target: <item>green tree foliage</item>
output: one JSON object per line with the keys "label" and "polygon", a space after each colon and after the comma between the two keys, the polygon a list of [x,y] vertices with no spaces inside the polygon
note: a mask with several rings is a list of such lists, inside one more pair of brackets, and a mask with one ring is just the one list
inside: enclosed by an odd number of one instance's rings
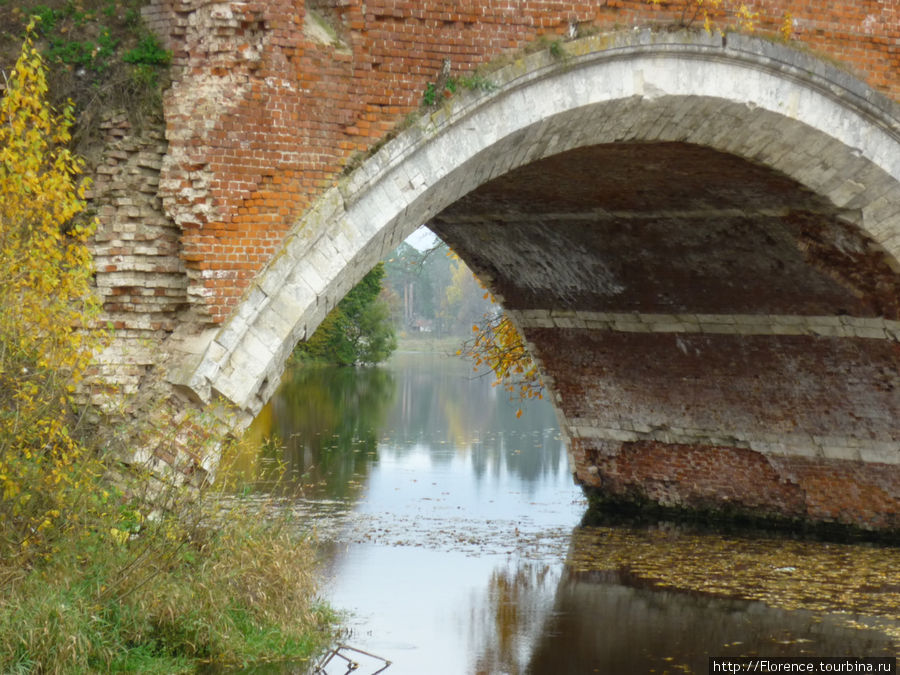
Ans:
{"label": "green tree foliage", "polygon": [[396,337],[387,304],[379,299],[382,281],[385,273],[383,263],[379,263],[356,285],[326,318],[307,342],[299,344],[295,352],[298,357],[341,365],[370,364],[378,363],[387,359],[396,347]]}

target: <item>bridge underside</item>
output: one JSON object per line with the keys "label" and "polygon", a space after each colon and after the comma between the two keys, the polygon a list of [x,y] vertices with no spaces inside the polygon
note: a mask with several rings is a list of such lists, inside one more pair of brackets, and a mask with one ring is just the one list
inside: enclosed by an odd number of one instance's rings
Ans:
{"label": "bridge underside", "polygon": [[900,276],[885,251],[850,222],[856,219],[784,176],[739,158],[696,145],[657,142],[601,145],[573,150],[532,163],[486,183],[448,208],[428,224],[490,285],[524,333],[554,393],[578,480],[604,499],[679,508],[721,511],[782,519],[841,523],[875,529],[900,530],[900,467],[895,451],[900,437]]}

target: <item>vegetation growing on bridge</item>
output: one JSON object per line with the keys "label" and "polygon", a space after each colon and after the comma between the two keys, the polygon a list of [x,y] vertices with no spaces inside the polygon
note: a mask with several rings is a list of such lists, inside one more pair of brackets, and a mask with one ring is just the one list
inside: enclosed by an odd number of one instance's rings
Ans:
{"label": "vegetation growing on bridge", "polygon": [[[711,33],[715,30],[733,30],[754,33],[760,21],[760,11],[754,11],[745,3],[732,0],[682,0],[678,25],[688,28],[692,27],[696,22],[701,22],[706,32]],[[793,15],[787,11],[782,16],[779,31],[780,37],[786,41],[790,39],[793,33]],[[667,6],[675,4],[669,0],[647,0],[651,5],[660,6]]]}
{"label": "vegetation growing on bridge", "polygon": [[73,128],[74,144],[82,155],[95,145],[101,119],[110,110],[125,109],[134,125],[157,114],[161,107],[161,93],[172,56],[143,24],[140,11],[146,0],[24,0],[15,3],[0,2],[0,23],[5,29],[0,35],[0,63],[12,63],[21,41],[22,32],[29,21],[35,21],[33,33],[35,45],[43,56],[48,70],[49,96],[52,104],[60,106],[71,99],[76,122]]}
{"label": "vegetation growing on bridge", "polygon": [[496,89],[496,85],[480,74],[475,73],[470,75],[460,76],[449,76],[445,78],[440,78],[435,82],[428,82],[424,90],[422,100],[424,106],[428,107],[436,105],[446,98],[453,96],[458,90],[489,91]]}
{"label": "vegetation growing on bridge", "polygon": [[[141,479],[116,466],[86,423],[92,411],[78,405],[76,386],[88,373],[93,353],[105,341],[105,331],[97,325],[99,306],[90,289],[92,266],[85,242],[94,224],[84,216],[84,182],[78,183],[82,164],[68,149],[73,115],[70,104],[57,114],[49,105],[47,79],[31,28],[14,69],[6,75],[6,89],[0,105],[0,345],[0,671],[21,673],[106,672],[191,672],[200,661],[241,663],[249,660],[308,656],[322,638],[327,613],[314,605],[313,549],[304,538],[281,524],[262,519],[239,501],[212,526],[200,503],[185,500],[175,486],[168,486],[172,511],[149,514],[147,503],[132,496],[141,492]],[[112,467],[121,478],[114,483],[108,478]]]}

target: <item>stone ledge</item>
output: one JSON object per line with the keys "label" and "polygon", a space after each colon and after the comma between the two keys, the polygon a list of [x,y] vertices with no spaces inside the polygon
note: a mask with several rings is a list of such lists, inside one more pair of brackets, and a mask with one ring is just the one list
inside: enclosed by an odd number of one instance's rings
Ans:
{"label": "stone ledge", "polygon": [[900,322],[877,317],[776,315],[643,314],[639,313],[611,313],[578,311],[564,314],[560,312],[547,310],[516,310],[512,312],[521,328],[574,328],[620,332],[651,333],[697,333],[702,334],[808,336],[855,338],[900,341]]}
{"label": "stone ledge", "polygon": [[806,434],[793,434],[757,433],[734,430],[717,430],[670,428],[657,428],[635,425],[639,428],[611,428],[600,420],[583,418],[568,420],[565,432],[570,439],[594,439],[617,442],[632,442],[651,441],[675,445],[720,446],[750,449],[769,456],[818,458],[849,460],[859,460],[869,463],[900,464],[900,440],[874,440],[840,436],[813,436]]}

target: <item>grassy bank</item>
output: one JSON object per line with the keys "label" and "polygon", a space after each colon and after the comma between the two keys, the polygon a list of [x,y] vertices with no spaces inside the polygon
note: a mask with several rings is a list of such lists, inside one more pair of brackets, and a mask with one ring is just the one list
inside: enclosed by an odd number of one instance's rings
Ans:
{"label": "grassy bank", "polygon": [[255,509],[237,504],[211,527],[212,522],[188,524],[171,516],[143,526],[134,533],[123,535],[121,518],[112,515],[93,532],[75,530],[55,540],[51,555],[27,567],[5,564],[0,572],[0,673],[53,673],[120,672],[161,673],[194,672],[200,664],[244,665],[283,660],[298,661],[312,658],[330,637],[331,612],[316,602],[316,567],[313,543],[281,522],[259,521]]}

